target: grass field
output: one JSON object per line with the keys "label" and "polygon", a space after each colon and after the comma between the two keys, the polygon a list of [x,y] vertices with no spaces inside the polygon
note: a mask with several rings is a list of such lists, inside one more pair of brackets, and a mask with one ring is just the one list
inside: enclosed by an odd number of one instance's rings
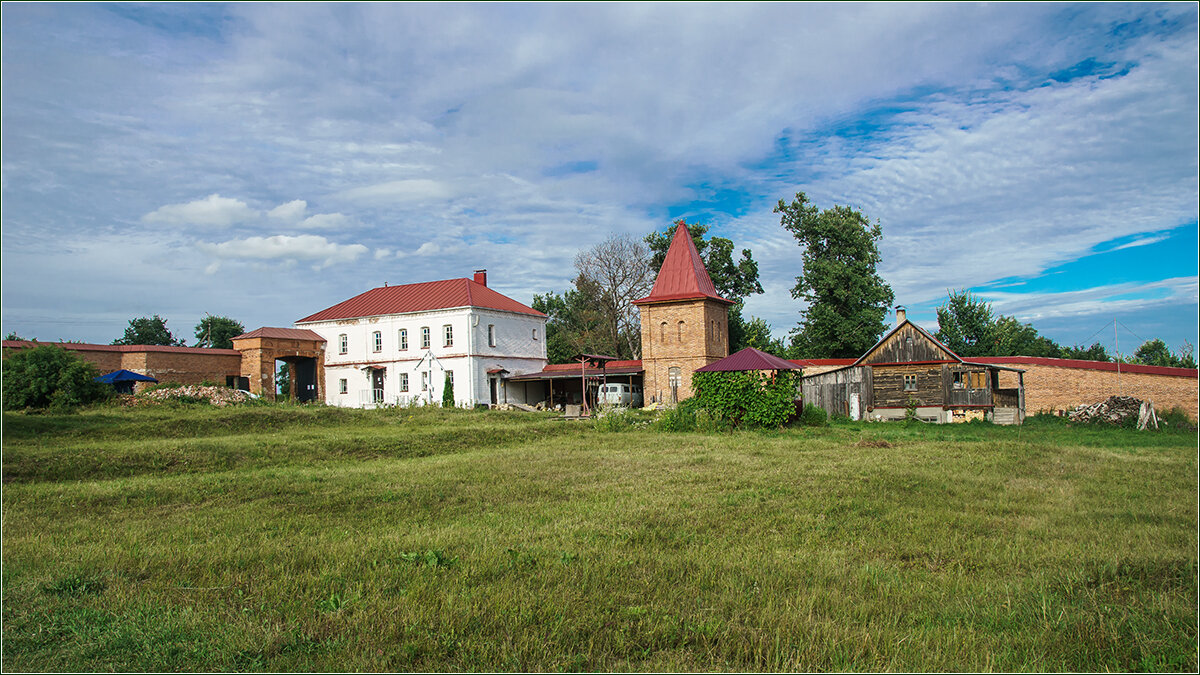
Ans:
{"label": "grass field", "polygon": [[1197,667],[1197,435],[1029,424],[1025,426],[865,424],[724,434],[608,433],[535,414],[433,410],[356,411],[283,406],[101,409],[70,415],[3,415],[3,670],[25,670],[904,670],[1195,671]]}

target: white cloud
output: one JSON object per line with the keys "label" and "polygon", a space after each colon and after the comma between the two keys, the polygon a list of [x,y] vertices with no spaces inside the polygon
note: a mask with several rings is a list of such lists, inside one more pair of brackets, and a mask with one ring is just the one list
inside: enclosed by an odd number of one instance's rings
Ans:
{"label": "white cloud", "polygon": [[303,218],[307,208],[307,202],[304,200],[296,199],[278,206],[270,210],[267,215],[272,218],[284,221],[290,223],[298,221]]}
{"label": "white cloud", "polygon": [[393,255],[393,253],[390,249],[386,248],[380,248],[375,250],[374,257],[375,260],[383,260]]}
{"label": "white cloud", "polygon": [[298,236],[276,235],[268,237],[254,237],[232,240],[216,244],[205,243],[197,244],[200,249],[220,258],[298,261],[320,261],[319,267],[325,267],[336,263],[353,261],[368,251],[367,247],[359,244],[344,245],[331,242],[323,237],[315,235],[302,235]]}
{"label": "white cloud", "polygon": [[1015,316],[1022,321],[1033,322],[1046,319],[1076,316],[1081,317],[1099,314],[1110,315],[1135,310],[1144,310],[1167,305],[1196,304],[1199,285],[1195,277],[1177,277],[1149,283],[1129,283],[1102,285],[1082,290],[1050,293],[1010,293],[982,291],[978,296],[991,303],[996,313]]}
{"label": "white cloud", "polygon": [[163,206],[143,216],[142,221],[149,224],[160,224],[177,226],[194,225],[221,228],[249,220],[257,216],[258,212],[248,206],[245,202],[235,199],[222,197],[218,194],[213,194],[203,199],[181,204],[175,204]]}
{"label": "white cloud", "polygon": [[452,196],[453,192],[447,184],[427,179],[404,179],[349,189],[342,192],[341,197],[352,202],[388,203],[395,202],[424,202],[444,200]]}
{"label": "white cloud", "polygon": [[345,227],[349,223],[350,219],[342,213],[332,213],[330,214],[316,214],[307,218],[300,222],[297,226],[306,229],[340,229]]}

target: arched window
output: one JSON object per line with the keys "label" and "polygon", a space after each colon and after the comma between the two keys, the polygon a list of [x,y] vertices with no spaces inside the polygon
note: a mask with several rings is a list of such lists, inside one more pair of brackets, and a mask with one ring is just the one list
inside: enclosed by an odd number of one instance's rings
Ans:
{"label": "arched window", "polygon": [[685,322],[681,320],[677,325],[678,341],[681,342],[683,341],[683,331]]}
{"label": "arched window", "polygon": [[667,322],[663,321],[660,326],[660,343],[666,343],[666,336]]}

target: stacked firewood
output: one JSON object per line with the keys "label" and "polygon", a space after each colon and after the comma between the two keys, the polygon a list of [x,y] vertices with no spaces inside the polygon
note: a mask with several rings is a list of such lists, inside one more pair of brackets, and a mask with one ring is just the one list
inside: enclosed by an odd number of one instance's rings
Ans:
{"label": "stacked firewood", "polygon": [[1095,404],[1078,406],[1068,415],[1069,421],[1077,423],[1103,422],[1115,425],[1123,425],[1129,418],[1137,418],[1137,429],[1158,428],[1157,417],[1151,402],[1128,396],[1112,396],[1107,399]]}

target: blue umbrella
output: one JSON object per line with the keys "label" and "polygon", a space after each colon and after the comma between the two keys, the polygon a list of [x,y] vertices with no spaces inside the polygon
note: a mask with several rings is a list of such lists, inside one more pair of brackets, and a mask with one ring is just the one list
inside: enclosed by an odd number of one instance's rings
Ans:
{"label": "blue umbrella", "polygon": [[157,383],[158,379],[127,370],[121,369],[95,378],[95,381],[103,383],[115,384],[119,382],[135,382],[140,381]]}

